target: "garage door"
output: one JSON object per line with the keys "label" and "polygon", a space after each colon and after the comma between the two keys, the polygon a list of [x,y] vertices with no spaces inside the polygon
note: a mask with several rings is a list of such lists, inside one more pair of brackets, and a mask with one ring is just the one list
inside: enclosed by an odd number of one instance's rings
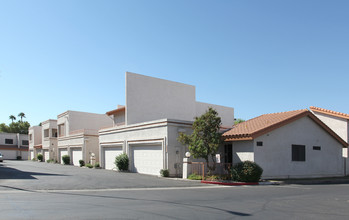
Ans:
{"label": "garage door", "polygon": [[163,159],[162,146],[160,145],[151,146],[147,146],[143,145],[145,146],[134,146],[131,148],[131,152],[133,164],[131,171],[146,174],[156,175],[160,175],[160,170],[163,169]]}
{"label": "garage door", "polygon": [[82,150],[80,149],[73,149],[70,151],[72,151],[71,153],[72,157],[72,161],[74,166],[79,166],[80,164],[79,165],[79,160],[82,160]]}
{"label": "garage door", "polygon": [[30,160],[34,159],[34,151],[30,151]]}
{"label": "garage door", "polygon": [[17,157],[17,151],[15,150],[4,150],[0,149],[1,154],[2,152],[3,158],[4,159],[16,159]]}
{"label": "garage door", "polygon": [[44,160],[46,161],[50,159],[49,156],[49,152],[50,151],[46,150],[44,152]]}
{"label": "garage door", "polygon": [[68,155],[68,153],[67,149],[61,149],[60,148],[59,153],[60,157],[59,155],[61,162],[61,164],[64,164],[62,158],[62,156],[67,155]]}
{"label": "garage door", "polygon": [[115,159],[115,157],[123,153],[122,148],[123,147],[115,147],[111,148],[109,147],[105,147],[104,150],[103,155],[104,153],[104,165],[105,169],[111,170],[116,168],[115,163],[114,165]]}

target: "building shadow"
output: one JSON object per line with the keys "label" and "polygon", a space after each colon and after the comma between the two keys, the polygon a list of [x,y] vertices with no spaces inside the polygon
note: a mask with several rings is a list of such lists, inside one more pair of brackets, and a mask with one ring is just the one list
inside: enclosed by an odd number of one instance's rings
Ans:
{"label": "building shadow", "polygon": [[33,176],[66,176],[68,175],[56,174],[47,173],[35,172],[27,172],[12,168],[4,166],[3,164],[0,164],[0,179],[38,179]]}

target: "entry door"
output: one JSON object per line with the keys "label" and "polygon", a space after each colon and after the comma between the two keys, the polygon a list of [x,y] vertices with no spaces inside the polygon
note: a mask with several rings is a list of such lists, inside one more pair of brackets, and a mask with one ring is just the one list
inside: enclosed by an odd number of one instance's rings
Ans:
{"label": "entry door", "polygon": [[231,163],[233,162],[232,153],[232,144],[226,144],[224,147],[224,163]]}

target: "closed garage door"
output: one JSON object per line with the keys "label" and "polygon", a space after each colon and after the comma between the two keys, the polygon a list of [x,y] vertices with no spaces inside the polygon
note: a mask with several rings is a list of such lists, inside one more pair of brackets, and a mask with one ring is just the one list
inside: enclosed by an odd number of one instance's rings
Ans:
{"label": "closed garage door", "polygon": [[71,152],[73,165],[75,166],[79,166],[79,160],[82,160],[82,150],[80,149],[72,149]]}
{"label": "closed garage door", "polygon": [[160,170],[163,169],[163,158],[162,147],[161,145],[157,145],[153,146],[144,145],[142,146],[133,146],[131,151],[133,164],[132,169],[133,172],[144,173],[142,174],[160,175]]}
{"label": "closed garage door", "polygon": [[44,152],[44,160],[46,161],[50,159],[49,156],[49,152],[50,151],[46,150]]}
{"label": "closed garage door", "polygon": [[3,158],[4,159],[16,159],[17,157],[17,151],[15,150],[2,150],[0,149],[1,154],[2,152]]}
{"label": "closed garage door", "polygon": [[34,151],[30,151],[30,158],[31,160],[34,159]]}
{"label": "closed garage door", "polygon": [[111,170],[116,168],[115,164],[114,163],[115,161],[115,157],[123,153],[122,148],[123,147],[112,147],[114,148],[109,147],[105,147],[104,150],[103,155],[104,153],[104,165],[105,169]]}
{"label": "closed garage door", "polygon": [[60,157],[59,155],[61,162],[62,165],[63,163],[62,156],[67,155],[68,155],[68,153],[67,149],[60,149],[59,152]]}

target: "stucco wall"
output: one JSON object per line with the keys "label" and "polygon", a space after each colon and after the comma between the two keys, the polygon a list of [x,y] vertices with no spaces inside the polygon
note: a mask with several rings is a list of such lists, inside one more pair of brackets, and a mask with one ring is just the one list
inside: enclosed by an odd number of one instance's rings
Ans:
{"label": "stucco wall", "polygon": [[28,131],[27,140],[29,140],[29,136],[31,133],[32,137],[32,141],[29,141],[29,148],[32,149],[36,145],[42,144],[42,127],[40,126],[34,126],[30,127]]}
{"label": "stucco wall", "polygon": [[171,81],[155,78],[137,74],[126,72],[126,125],[143,122],[166,118],[185,120],[190,120],[192,121],[195,114],[195,87],[193,86]]}
{"label": "stucco wall", "polygon": [[238,142],[234,142],[233,145],[233,164],[248,160],[250,161],[254,161],[254,150],[253,141],[240,141]]}
{"label": "stucco wall", "polygon": [[[305,117],[298,120],[257,138],[253,141],[255,156],[255,162],[260,165],[264,168],[263,178],[277,177],[279,178],[298,177],[309,177],[332,176],[339,176],[344,174],[344,164],[342,154],[342,145],[308,117]],[[292,146],[293,144],[306,146],[306,161],[292,161]],[[313,146],[321,146],[321,151],[313,150]],[[256,146],[256,141],[262,141],[264,146]]]}
{"label": "stucco wall", "polygon": [[346,119],[341,118],[317,112],[312,112],[329,127],[338,134],[341,138],[347,142],[348,142],[348,120]]}
{"label": "stucco wall", "polygon": [[210,107],[214,108],[218,113],[218,116],[221,117],[222,125],[222,126],[231,127],[234,123],[234,108],[217,105],[206,103],[200,102],[196,102],[196,114],[195,116],[197,117],[205,113],[208,109]]}

